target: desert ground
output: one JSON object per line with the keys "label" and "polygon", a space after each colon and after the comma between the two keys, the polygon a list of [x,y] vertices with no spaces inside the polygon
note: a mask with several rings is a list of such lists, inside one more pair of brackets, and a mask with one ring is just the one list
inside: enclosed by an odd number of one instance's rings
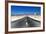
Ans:
{"label": "desert ground", "polygon": [[41,17],[40,16],[36,16],[32,15],[31,16],[29,15],[24,15],[22,16],[12,16],[11,19],[11,27],[14,28],[20,28],[31,27],[40,27],[40,23],[41,25],[40,21]]}
{"label": "desert ground", "polygon": [[[17,20],[23,18],[27,16],[24,15],[22,16],[11,16],[11,21]],[[36,20],[40,21],[41,20],[41,16],[37,15],[39,16],[35,15],[37,16],[32,15],[28,15],[28,17],[29,17]]]}

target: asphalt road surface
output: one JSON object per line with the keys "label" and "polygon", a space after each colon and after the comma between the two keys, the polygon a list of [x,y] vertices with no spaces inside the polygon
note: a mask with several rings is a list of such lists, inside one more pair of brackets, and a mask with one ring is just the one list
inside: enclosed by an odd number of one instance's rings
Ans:
{"label": "asphalt road surface", "polygon": [[32,27],[40,27],[40,23],[41,25],[40,21],[35,20],[29,17],[24,17],[24,18],[14,21],[11,22],[11,28],[21,28]]}

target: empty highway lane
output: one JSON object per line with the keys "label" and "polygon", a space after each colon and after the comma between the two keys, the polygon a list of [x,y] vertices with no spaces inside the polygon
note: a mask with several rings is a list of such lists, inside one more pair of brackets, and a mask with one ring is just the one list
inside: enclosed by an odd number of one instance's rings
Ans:
{"label": "empty highway lane", "polygon": [[41,25],[40,21],[33,19],[29,17],[26,17],[22,18],[18,20],[12,21],[11,24],[11,28],[21,28],[32,27],[40,27],[40,23]]}

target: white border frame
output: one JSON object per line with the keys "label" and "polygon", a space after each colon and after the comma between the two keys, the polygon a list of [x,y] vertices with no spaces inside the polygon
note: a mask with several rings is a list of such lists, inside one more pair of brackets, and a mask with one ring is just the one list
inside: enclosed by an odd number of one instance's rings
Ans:
{"label": "white border frame", "polygon": [[[35,4],[27,4],[15,3],[8,3],[8,31],[12,32],[13,31],[22,31],[33,30],[42,30],[43,28],[43,5]],[[41,26],[40,27],[36,27],[28,28],[11,28],[11,5],[22,6],[34,6],[41,7]]]}

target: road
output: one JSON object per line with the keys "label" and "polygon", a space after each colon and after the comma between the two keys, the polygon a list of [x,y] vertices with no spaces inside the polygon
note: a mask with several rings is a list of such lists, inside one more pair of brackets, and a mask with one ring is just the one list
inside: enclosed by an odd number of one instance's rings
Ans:
{"label": "road", "polygon": [[11,23],[11,27],[14,28],[20,28],[31,27],[40,27],[40,21],[32,19],[33,18],[27,17],[23,17],[25,18],[22,18],[18,20],[12,21]]}

